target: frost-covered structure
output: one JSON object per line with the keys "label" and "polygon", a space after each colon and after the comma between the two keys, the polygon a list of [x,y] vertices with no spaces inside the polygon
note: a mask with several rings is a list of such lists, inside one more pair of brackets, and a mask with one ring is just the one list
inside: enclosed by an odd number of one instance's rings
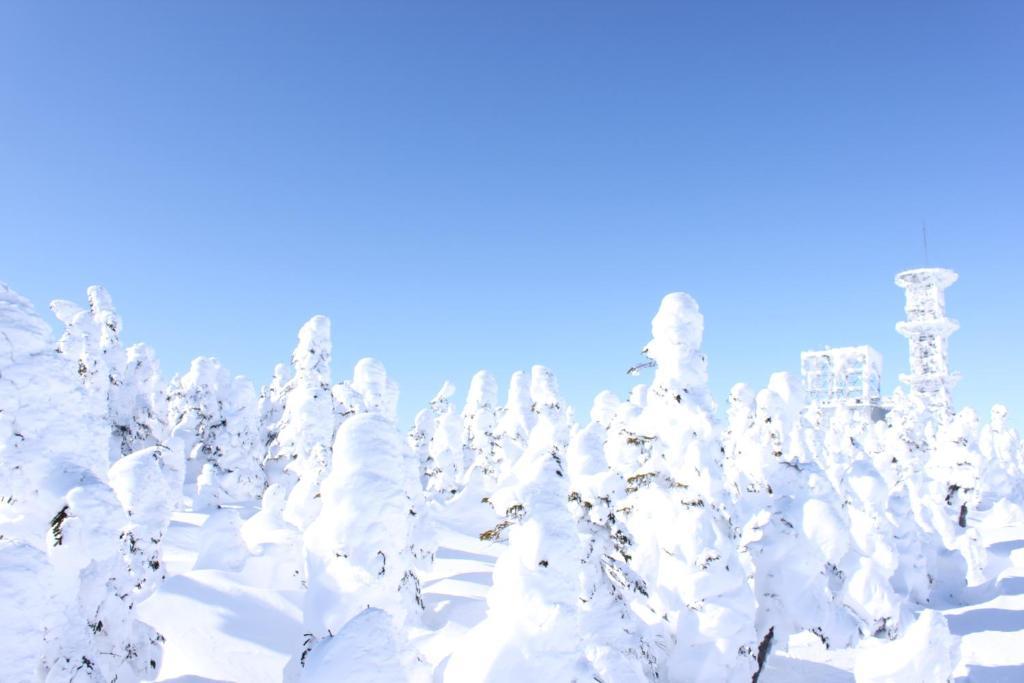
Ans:
{"label": "frost-covered structure", "polygon": [[941,268],[922,268],[900,272],[895,279],[896,284],[907,291],[905,309],[907,320],[897,323],[896,330],[908,339],[910,354],[910,373],[899,376],[901,380],[909,385],[912,394],[921,398],[936,414],[949,415],[952,408],[951,391],[959,376],[950,372],[948,358],[948,337],[959,328],[959,322],[946,317],[944,290],[956,282],[958,276],[954,271]]}
{"label": "frost-covered structure", "polygon": [[829,348],[818,351],[810,351],[801,353],[801,370],[804,390],[807,401],[821,408],[880,408],[882,401],[881,385],[882,375],[882,356],[870,346],[855,346],[857,347]]}

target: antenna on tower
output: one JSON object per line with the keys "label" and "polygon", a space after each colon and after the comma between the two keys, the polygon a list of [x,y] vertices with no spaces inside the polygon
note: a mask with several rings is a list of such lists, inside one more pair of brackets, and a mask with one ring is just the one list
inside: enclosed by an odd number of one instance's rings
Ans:
{"label": "antenna on tower", "polygon": [[928,250],[927,229],[926,221],[922,221],[922,238],[923,242],[924,256],[925,266],[929,266]]}

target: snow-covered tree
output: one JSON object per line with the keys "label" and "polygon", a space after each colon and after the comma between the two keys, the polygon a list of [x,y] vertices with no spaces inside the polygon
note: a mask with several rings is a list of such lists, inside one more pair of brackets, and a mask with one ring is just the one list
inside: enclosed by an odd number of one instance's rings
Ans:
{"label": "snow-covered tree", "polygon": [[300,529],[304,529],[315,517],[319,510],[319,487],[329,462],[329,450],[334,431],[334,406],[331,391],[331,326],[328,318],[318,315],[306,322],[299,330],[298,341],[292,356],[292,376],[280,393],[283,397],[283,406],[275,437],[268,450],[265,465],[269,481],[281,484],[290,492],[284,511],[285,519]]}
{"label": "snow-covered tree", "polygon": [[1012,499],[1021,500],[1020,492],[1024,486],[1024,473],[1022,469],[1024,453],[1018,433],[1008,423],[1008,409],[999,403],[991,408],[989,423],[982,428],[979,434],[978,443],[983,459],[981,475],[982,494],[989,506],[1000,499]]}
{"label": "snow-covered tree", "polygon": [[471,380],[466,404],[462,411],[464,458],[463,463],[466,470],[477,469],[492,487],[496,481],[499,473],[496,452],[497,440],[495,434],[498,404],[498,389],[496,379],[488,371],[478,371]]}
{"label": "snow-covered tree", "polygon": [[600,680],[609,682],[642,681],[653,677],[657,670],[651,646],[645,637],[645,627],[631,608],[631,603],[647,595],[646,584],[630,570],[625,549],[631,544],[615,513],[614,503],[624,495],[625,482],[619,474],[608,467],[604,452],[607,435],[607,428],[618,400],[609,392],[602,392],[595,400],[591,413],[592,421],[573,435],[566,453],[570,508],[577,522],[582,546],[580,627],[586,638],[584,651]]}
{"label": "snow-covered tree", "polygon": [[284,409],[284,403],[292,373],[291,366],[282,362],[275,365],[271,382],[260,389],[257,406],[259,415],[261,442],[265,450],[261,462],[265,465],[272,463],[284,467],[279,458],[278,432]]}
{"label": "snow-covered tree", "polygon": [[69,605],[65,610],[65,620],[53,633],[45,661],[48,681],[101,681],[134,680],[153,677],[159,669],[163,639],[152,628],[135,618],[133,608],[137,598],[144,596],[145,592],[137,593],[137,581],[123,555],[122,529],[130,532],[137,528],[131,525],[113,490],[100,480],[86,477],[65,495],[63,506],[51,523],[48,539],[50,556],[57,578],[59,602]]}
{"label": "snow-covered tree", "polygon": [[508,528],[521,519],[524,501],[533,480],[533,463],[525,457],[527,453],[545,451],[560,464],[564,463],[570,432],[570,428],[564,402],[560,396],[557,381],[553,373],[547,367],[536,365],[531,368],[530,383],[530,418],[526,423],[532,425],[527,437],[525,452],[505,468],[505,475],[499,485],[487,499],[494,510],[501,518],[495,527],[481,534],[481,539],[496,540],[504,539]]}
{"label": "snow-covered tree", "polygon": [[[71,348],[86,337],[66,334],[56,353],[47,327],[24,298],[0,284],[0,577],[2,610],[11,617],[0,631],[0,655],[4,676],[12,680],[87,681],[134,680],[154,675],[160,663],[160,637],[150,628],[134,618],[137,582],[123,553],[122,534],[132,528],[128,516],[106,480],[111,436],[106,393],[83,384],[79,354]],[[85,328],[89,315],[80,312],[72,316]]]}
{"label": "snow-covered tree", "polygon": [[493,586],[488,594],[488,614],[484,621],[468,634],[449,661],[445,676],[446,680],[515,681],[526,679],[569,681],[594,679],[593,669],[582,652],[583,636],[579,628],[582,554],[575,523],[566,506],[568,491],[563,464],[549,446],[556,438],[554,425],[544,417],[535,429],[529,446],[517,466],[523,494],[523,517],[509,535],[509,544],[495,565]]}
{"label": "snow-covered tree", "polygon": [[309,586],[304,613],[305,627],[310,639],[296,665],[293,659],[292,676],[300,674],[306,660],[319,658],[318,650],[330,647],[330,640],[353,618],[369,606],[385,611],[391,618],[395,629],[416,621],[423,608],[415,565],[415,551],[412,533],[415,517],[409,493],[409,463],[412,457],[392,422],[382,413],[363,413],[351,417],[342,424],[335,438],[331,467],[321,486],[323,504],[318,516],[305,532],[306,560]]}
{"label": "snow-covered tree", "polygon": [[387,373],[382,362],[374,358],[367,357],[359,360],[353,370],[352,388],[361,399],[362,411],[380,414],[391,421],[395,421],[397,417],[397,405],[399,393],[398,385]]}
{"label": "snow-covered tree", "polygon": [[[893,465],[897,480],[890,484],[890,498],[891,516],[898,530],[893,543],[900,549],[901,567],[894,577],[894,585],[901,588],[915,602],[922,603],[936,596],[957,599],[967,584],[968,565],[962,550],[972,553],[971,537],[964,535],[959,524],[960,511],[948,503],[953,500],[946,470],[940,463],[930,464],[936,448],[936,418],[928,407],[915,395],[907,395],[898,388],[893,397],[893,406],[886,417],[886,427],[881,438],[883,452]],[[926,575],[927,588],[923,587],[922,571]]]}
{"label": "snow-covered tree", "polygon": [[427,481],[426,490],[430,493],[444,497],[450,497],[458,492],[458,486],[463,474],[462,431],[462,421],[451,400],[455,392],[454,386],[446,381],[430,403],[430,409],[434,417],[431,437],[428,447],[428,460],[434,465],[426,471]]}
{"label": "snow-covered tree", "polygon": [[187,460],[186,485],[196,485],[195,494],[206,504],[217,505],[227,502],[251,500],[258,496],[263,487],[263,475],[258,463],[259,431],[255,391],[251,383],[243,377],[233,377],[214,358],[200,357],[193,360],[189,370],[185,375],[173,378],[168,389],[168,421],[172,426],[172,437],[181,441]]}
{"label": "snow-covered tree", "polygon": [[755,603],[734,544],[733,530],[723,512],[715,504],[714,493],[721,491],[721,445],[712,412],[714,406],[707,388],[706,360],[700,349],[703,333],[703,318],[695,301],[685,293],[666,295],[652,322],[652,339],[644,351],[655,367],[655,375],[639,413],[631,414],[628,424],[616,424],[611,428],[638,445],[637,462],[627,476],[626,496],[616,506],[632,541],[628,549],[631,567],[647,586],[648,596],[642,604],[653,624],[661,671],[670,680],[749,680],[756,668],[754,620]]}
{"label": "snow-covered tree", "polygon": [[522,371],[516,371],[511,378],[506,403],[499,412],[495,435],[497,440],[496,447],[496,460],[499,465],[502,478],[507,475],[525,449],[531,431],[536,420],[536,415],[532,409],[532,401],[530,389],[531,377]]}
{"label": "snow-covered tree", "polygon": [[755,626],[758,638],[758,675],[772,649],[799,631],[812,631],[829,647],[846,647],[856,639],[856,622],[845,606],[841,569],[851,545],[843,510],[827,477],[817,466],[802,440],[801,396],[788,373],[775,373],[767,388],[754,395],[746,385],[737,385],[731,390],[728,410],[729,424],[724,434],[725,463],[734,497],[732,519],[740,528],[741,557],[749,575],[757,603]]}
{"label": "snow-covered tree", "polygon": [[426,489],[431,478],[439,473],[434,463],[430,450],[430,444],[433,437],[435,426],[435,417],[430,408],[424,408],[416,414],[413,425],[407,436],[407,444],[415,455],[418,466],[421,485]]}
{"label": "snow-covered tree", "polygon": [[66,328],[58,345],[60,351],[76,362],[80,378],[91,398],[105,406],[110,433],[110,461],[140,449],[165,444],[168,435],[164,412],[164,398],[159,376],[159,365],[152,349],[141,343],[124,349],[120,340],[122,323],[109,294],[103,287],[93,286],[87,289],[89,306],[88,311],[69,301],[58,300],[51,302],[51,309]]}
{"label": "snow-covered tree", "polygon": [[121,530],[122,552],[129,565],[129,572],[136,580],[134,591],[136,600],[141,600],[153,593],[167,574],[162,559],[162,540],[169,526],[172,514],[182,489],[184,470],[183,453],[170,447],[155,446],[132,452],[115,462],[108,471],[109,482],[129,521]]}

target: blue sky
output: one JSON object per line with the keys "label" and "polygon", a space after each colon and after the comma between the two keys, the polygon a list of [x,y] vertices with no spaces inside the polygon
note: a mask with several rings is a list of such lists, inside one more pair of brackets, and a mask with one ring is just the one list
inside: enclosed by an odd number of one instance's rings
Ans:
{"label": "blue sky", "polygon": [[464,391],[474,370],[488,367],[504,385],[511,371],[541,362],[555,369],[567,397],[583,411],[602,387],[624,393],[635,380],[623,373],[649,338],[649,322],[663,293],[684,289],[698,298],[705,313],[713,389],[720,400],[737,380],[761,387],[773,370],[798,371],[799,351],[826,345],[871,344],[884,353],[889,390],[908,363],[905,342],[892,328],[902,315],[902,292],[891,283],[896,271],[922,265],[921,224],[928,225],[931,263],[961,272],[947,302],[963,326],[951,342],[951,364],[965,375],[956,398],[985,414],[999,400],[1024,424],[1021,294],[1024,278],[1024,4],[1016,2],[531,3],[262,3],[254,2],[54,3],[10,1],[0,6],[0,277],[44,308],[52,297],[83,299],[88,284],[106,284],[125,320],[125,339],[155,345],[167,376],[184,368],[193,355],[213,354],[235,371],[265,382],[275,362],[287,359],[300,323],[317,312],[333,320],[336,381],[363,355],[379,356],[403,387],[402,414],[407,421],[447,377]]}

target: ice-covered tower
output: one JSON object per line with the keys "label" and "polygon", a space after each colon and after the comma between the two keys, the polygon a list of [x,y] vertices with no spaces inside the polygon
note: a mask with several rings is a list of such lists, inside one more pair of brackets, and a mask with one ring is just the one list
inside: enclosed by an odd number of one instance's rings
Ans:
{"label": "ice-covered tower", "polygon": [[940,268],[922,268],[900,272],[895,279],[895,283],[906,291],[905,311],[907,319],[896,324],[897,331],[908,338],[910,354],[910,373],[901,375],[899,379],[909,385],[912,393],[918,396],[939,415],[949,415],[952,409],[951,389],[959,378],[958,374],[950,372],[948,361],[948,337],[960,327],[958,322],[945,316],[944,290],[955,282],[959,276],[954,271]]}

